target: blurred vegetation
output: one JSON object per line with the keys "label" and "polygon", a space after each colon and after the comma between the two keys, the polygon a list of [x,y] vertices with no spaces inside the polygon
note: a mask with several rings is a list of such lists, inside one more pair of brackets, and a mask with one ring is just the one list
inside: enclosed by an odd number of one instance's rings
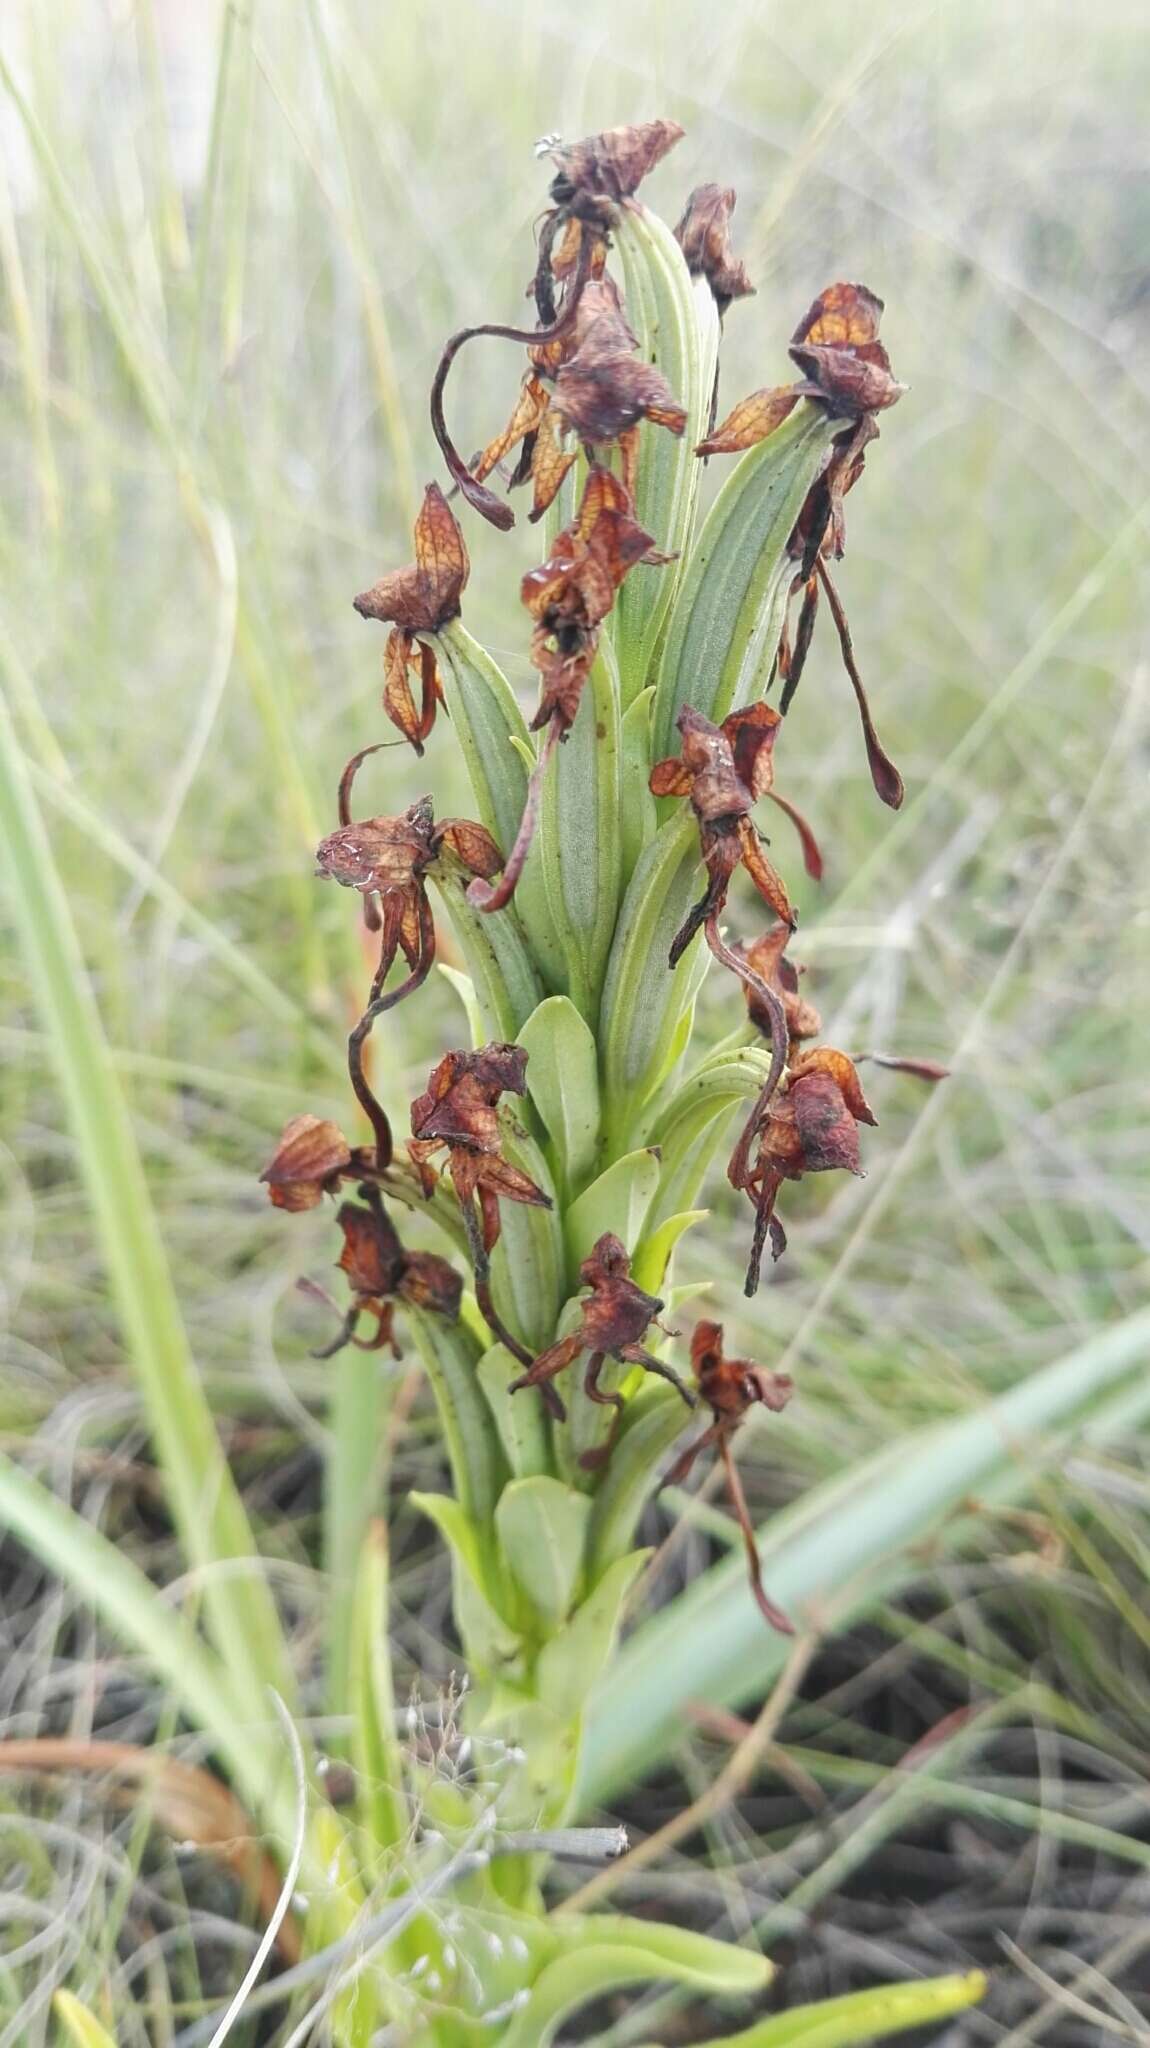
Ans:
{"label": "blurred vegetation", "polygon": [[[907,809],[893,821],[874,800],[835,646],[819,638],[788,726],[788,783],[830,850],[824,887],[805,886],[798,952],[834,1043],[943,1058],[956,1077],[926,1101],[911,1080],[878,1075],[866,1182],[791,1195],[792,1251],[757,1300],[728,1318],[731,1342],[799,1375],[801,1395],[751,1456],[763,1509],[930,1417],[954,1414],[1144,1302],[1150,1237],[1145,1040],[1150,968],[1146,849],[1150,315],[1142,9],[962,0],[876,6],[504,1],[98,6],[51,0],[5,19],[0,212],[2,445],[0,679],[35,777],[135,1122],[194,1350],[305,1648],[323,1620],[314,1541],[326,1371],[307,1357],[315,1316],[292,1286],[332,1256],[323,1218],[286,1234],[254,1184],[281,1121],[299,1107],[340,1113],[341,1038],[362,974],[342,902],[310,876],[345,756],[381,733],[379,636],[352,614],[350,596],[406,554],[416,490],[435,469],[425,392],[441,337],[469,319],[519,317],[529,228],[543,189],[532,143],[658,113],[682,120],[688,138],[651,179],[651,201],[673,220],[690,185],[711,176],[738,187],[735,241],[759,287],[727,320],[724,397],[785,375],[785,339],[819,286],[849,275],[881,293],[892,364],[911,387],[871,455],[840,580],[883,736],[908,779]],[[915,1821],[792,1931],[796,1997],[986,1952],[971,1894],[1056,1977],[1089,1955],[1107,1979],[1138,1968],[1139,1950],[1106,1960],[1145,1913],[1145,1871],[1102,1844],[1071,1849],[1043,1814],[1083,1810],[1140,1845],[1147,1834],[1145,1566],[1150,1547],[1145,1435],[1133,1430],[1120,1455],[1084,1454],[1043,1491],[1041,1530],[991,1526],[980,1558],[932,1575],[914,1612],[883,1615],[812,1673],[780,1774],[649,1886],[667,1909],[707,1880],[707,1923],[743,1929],[782,1884],[787,1844],[804,1836],[803,1773],[834,1802],[840,1839],[872,1780],[952,1706],[1038,1677],[1062,1706],[955,1762],[958,1816],[916,1848]],[[15,953],[1,955],[0,1416],[6,1441],[118,1535],[174,1570],[56,1085]],[[2,1726],[152,1732],[158,1702],[129,1678],[98,1679],[90,1625],[26,1568],[8,1575]],[[393,1412],[396,1656],[429,1685],[451,1668],[444,1564],[403,1503],[439,1466],[433,1413],[401,1366]],[[537,546],[523,522],[513,539],[475,532],[467,620],[525,689],[530,681],[516,579]],[[947,2042],[1102,2039],[1023,1974],[947,2032]],[[460,1029],[448,987],[389,1023],[380,1058],[398,1104]],[[461,447],[478,446],[504,414],[518,365],[477,344],[454,391]],[[733,1198],[720,1186],[698,1267],[741,1302]],[[713,1554],[705,1525],[682,1523],[657,1585],[678,1585]],[[423,790],[420,765],[396,752],[372,773],[391,810]],[[985,1795],[1026,1782],[1035,1827],[1008,1826]],[[642,1826],[684,1798],[680,1775],[639,1802]],[[683,1758],[689,1792],[714,1768],[713,1732]],[[731,1028],[736,993],[708,986],[714,1036]],[[42,1841],[36,1884],[62,1898]]]}

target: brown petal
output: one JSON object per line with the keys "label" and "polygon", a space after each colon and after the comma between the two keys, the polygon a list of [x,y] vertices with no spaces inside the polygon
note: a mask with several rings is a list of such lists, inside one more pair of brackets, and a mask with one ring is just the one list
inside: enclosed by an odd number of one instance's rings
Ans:
{"label": "brown petal", "polygon": [[472,874],[489,878],[500,871],[503,864],[502,852],[487,829],[473,820],[449,819],[442,822],[435,833],[438,848],[446,848],[457,857]]}
{"label": "brown petal", "polygon": [[748,874],[763,898],[779,918],[793,928],[796,920],[781,878],[763,851],[759,838],[749,818],[739,819],[738,832],[743,864]]}
{"label": "brown petal", "polygon": [[772,748],[781,722],[779,714],[761,701],[745,709],[729,715],[723,722],[721,730],[731,746],[736,773],[753,798],[757,799],[771,789],[773,778]]}
{"label": "brown petal", "polygon": [[826,288],[814,301],[792,335],[792,345],[807,343],[826,347],[863,346],[877,340],[884,302],[865,286],[839,281]]}
{"label": "brown petal", "polygon": [[337,1221],[344,1235],[344,1244],[337,1264],[346,1275],[353,1294],[380,1298],[393,1292],[402,1271],[404,1257],[397,1233],[382,1207],[370,1208],[351,1202],[344,1202],[337,1213]]}
{"label": "brown petal", "polygon": [[423,723],[411,689],[408,673],[408,662],[414,651],[414,644],[406,632],[396,629],[389,637],[385,651],[385,678],[382,702],[385,713],[420,755],[423,750],[422,732]]}
{"label": "brown petal", "polygon": [[872,1052],[863,1056],[871,1063],[893,1071],[901,1072],[929,1083],[935,1083],[950,1078],[951,1069],[933,1060],[888,1055]]}
{"label": "brown petal", "polygon": [[458,1316],[462,1298],[463,1279],[446,1260],[434,1254],[418,1252],[406,1254],[403,1276],[398,1290],[402,1298],[413,1305],[442,1314],[453,1320]]}
{"label": "brown petal", "polygon": [[553,409],[548,407],[541,419],[532,456],[533,502],[530,518],[537,521],[553,502],[567,475],[578,459],[578,448],[563,448],[557,418]]}
{"label": "brown petal", "polygon": [[845,1053],[830,1047],[816,1047],[800,1054],[793,1064],[793,1071],[796,1078],[812,1073],[827,1075],[832,1078],[855,1120],[874,1126],[877,1121],[867,1102],[853,1063]]}
{"label": "brown petal", "polygon": [[436,630],[458,615],[461,595],[468,579],[469,561],[462,530],[439,486],[433,483],[427,486],[414,531],[416,562],[426,596],[429,616],[424,623],[426,629]]}
{"label": "brown petal", "polygon": [[694,777],[679,757],[670,757],[658,763],[652,768],[649,780],[649,788],[657,797],[690,796]]}
{"label": "brown petal", "polygon": [[487,1191],[501,1199],[507,1199],[518,1203],[550,1209],[553,1205],[550,1197],[522,1170],[500,1156],[484,1157],[479,1167],[478,1180]]}
{"label": "brown petal", "polygon": [[845,1170],[856,1175],[861,1172],[859,1141],[856,1121],[837,1082],[829,1072],[809,1071],[789,1084],[787,1100],[794,1113],[796,1130],[801,1144],[804,1171]]}
{"label": "brown petal", "polygon": [[472,467],[472,475],[480,481],[486,478],[509,450],[538,428],[549,407],[548,393],[537,377],[530,375],[524,381],[511,417],[503,431],[488,444]]}
{"label": "brown petal", "polygon": [[290,1120],[284,1129],[275,1153],[259,1179],[268,1186],[272,1204],[293,1212],[314,1208],[321,1202],[326,1182],[351,1165],[351,1151],[343,1134],[333,1122],[304,1113]]}
{"label": "brown petal", "polygon": [[769,437],[794,409],[801,395],[793,385],[760,390],[740,401],[722,423],[697,445],[695,452],[700,455],[736,452],[752,447]]}
{"label": "brown petal", "polygon": [[557,145],[550,151],[558,167],[551,194],[561,204],[567,204],[579,194],[616,202],[632,195],[648,172],[672,149],[686,131],[677,123],[661,119],[631,126],[619,126],[568,145]]}
{"label": "brown petal", "polygon": [[709,182],[695,188],[689,196],[684,213],[674,231],[691,274],[705,276],[722,314],[733,300],[753,294],[755,289],[742,262],[733,257],[730,241],[730,217],[736,204],[736,192]]}

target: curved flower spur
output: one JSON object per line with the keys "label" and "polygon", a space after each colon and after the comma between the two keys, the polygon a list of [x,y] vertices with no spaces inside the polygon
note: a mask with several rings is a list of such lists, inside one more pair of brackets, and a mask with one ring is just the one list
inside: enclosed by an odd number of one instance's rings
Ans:
{"label": "curved flower spur", "polygon": [[[339,784],[336,825],[317,850],[318,873],[358,893],[380,951],[348,1049],[348,1076],[375,1142],[355,1146],[326,1118],[293,1118],[264,1177],[274,1204],[301,1212],[335,1196],[350,1303],[329,1348],[384,1349],[405,1308],[439,1402],[458,1495],[488,1566],[482,1596],[517,1641],[514,1556],[491,1537],[527,1486],[533,1513],[561,1518],[560,1553],[584,1512],[558,1506],[610,1484],[631,1529],[693,1394],[654,1343],[678,1237],[722,1135],[729,1087],[703,1122],[678,1064],[689,1036],[699,940],[739,982],[770,1051],[730,1054],[747,1107],[728,1177],[755,1209],[750,1282],[769,1236],[776,1257],[786,1242],[774,1210],[782,1183],[833,1167],[860,1170],[858,1125],[874,1120],[848,1056],[815,1043],[821,1027],[785,951],[796,921],[788,888],[753,821],[767,798],[796,830],[807,876],[819,880],[824,856],[800,810],[774,787],[775,753],[822,591],[840,617],[825,563],[843,552],[843,498],[858,480],[877,414],[901,395],[878,337],[879,302],[863,286],[832,285],[816,299],[790,344],[799,380],[744,401],[714,428],[717,322],[754,289],[730,242],[731,190],[697,185],[672,236],[634,197],[642,180],[681,136],[675,123],[655,122],[552,148],[556,167],[531,287],[538,325],[466,329],[447,344],[434,381],[432,411],[452,490],[428,484],[415,528],[414,560],[355,599],[359,612],[388,626],[383,710],[414,749],[457,743],[473,783],[478,817],[437,819],[428,795],[384,815],[354,816],[358,774],[379,741],[352,754]],[[531,518],[565,503],[543,561],[519,579],[540,695],[528,724],[505,677],[460,621],[470,561],[450,492],[501,528],[512,520],[492,481],[531,485]],[[367,1065],[374,1023],[427,984],[440,949],[427,883],[443,897],[464,964],[474,1044],[444,1053],[411,1106],[407,1164]],[[780,1409],[791,1388],[763,1367],[723,1355],[721,1326],[701,1322],[691,1345],[695,1382],[712,1422],[669,1475],[681,1482],[704,1447],[719,1451],[761,1609],[773,1627],[791,1626],[765,1595],[730,1439],[752,1405]],[[511,419],[468,466],[451,445],[443,415],[444,382],[459,347],[479,333],[507,339],[527,355]],[[467,1252],[473,1301],[447,1258],[406,1249],[384,1205],[399,1199]],[[768,932],[744,945],[722,928],[740,866],[774,917]],[[745,452],[698,532],[692,455]],[[475,1670],[495,1669],[476,1611],[461,1604],[460,1625]],[[688,608],[706,619],[705,659],[677,668]],[[779,635],[773,595],[804,590],[796,636]],[[633,1404],[660,1417],[641,1461],[629,1423]],[[657,606],[630,610],[633,577],[660,578]],[[572,1583],[590,1600],[603,1566],[572,1560]],[[538,1708],[532,1662],[523,1636],[516,1682]],[[692,1138],[662,1159],[650,1133],[680,1128]],[[689,804],[698,836],[698,867],[675,800]],[[774,666],[785,686],[778,710],[762,700]],[[741,578],[763,610],[722,597]],[[679,754],[653,748],[653,731],[679,732]],[[570,919],[593,919],[597,952]],[[555,1383],[581,1359],[563,1402]],[[928,1076],[932,1061],[894,1063]]]}

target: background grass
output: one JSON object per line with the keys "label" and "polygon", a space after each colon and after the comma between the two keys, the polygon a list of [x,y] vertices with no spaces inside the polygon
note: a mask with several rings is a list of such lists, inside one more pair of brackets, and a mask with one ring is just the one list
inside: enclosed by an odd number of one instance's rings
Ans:
{"label": "background grass", "polygon": [[[351,613],[350,595],[401,558],[418,485],[435,470],[424,395],[439,339],[466,319],[516,316],[543,184],[532,142],[663,112],[689,131],[648,192],[669,218],[704,176],[738,186],[737,235],[759,293],[729,316],[724,395],[776,380],[796,316],[831,277],[858,276],[886,297],[890,354],[912,392],[887,422],[855,500],[841,582],[882,731],[909,784],[897,822],[873,800],[846,684],[821,637],[788,726],[788,782],[828,844],[828,881],[802,895],[802,956],[834,1042],[952,1060],[956,1078],[926,1102],[911,1080],[875,1074],[866,1182],[790,1196],[791,1254],[753,1306],[738,1288],[744,1222],[721,1187],[694,1268],[714,1277],[734,1340],[799,1374],[802,1393],[759,1451],[764,1508],[929,1417],[953,1414],[1141,1303],[1147,1275],[1147,501],[1150,357],[1141,8],[974,1],[874,6],[441,0],[441,4],[51,5],[6,17],[0,248],[3,279],[0,677],[36,778],[141,1146],[194,1350],[308,1667],[325,1610],[315,1559],[326,1370],[306,1357],[316,1314],[291,1288],[333,1256],[322,1217],[285,1232],[253,1180],[283,1119],[299,1107],[342,1113],[340,1037],[362,975],[345,903],[309,873],[343,758],[378,734],[379,637]],[[791,1997],[990,1954],[999,1929],[1095,2005],[1145,1982],[1146,1826],[1146,1443],[1081,1455],[1046,1492],[1040,1525],[990,1524],[981,1553],[821,1659],[785,1728],[780,1770],[642,1894],[737,1930],[773,1911]],[[168,1577],[177,1570],[38,1018],[10,947],[0,963],[2,1441]],[[0,2043],[47,2039],[46,2005],[25,1998],[129,1931],[152,2016],[123,2018],[123,2041],[174,2039],[174,2006],[245,1947],[232,1893],[198,1866],[189,1916],[178,1857],[72,1794],[0,1814]],[[33,1568],[8,1570],[1,1726],[150,1738],[163,1705]],[[452,1665],[445,1564],[402,1503],[440,1469],[433,1412],[403,1367],[396,1373],[395,1638],[399,1669],[431,1687]],[[1010,1729],[954,1759],[949,1807],[867,1818],[905,1749],[956,1705],[998,1694],[1022,1700]],[[534,542],[474,533],[467,620],[526,690],[531,681],[515,583]],[[1014,1969],[946,2041],[1097,2041],[1106,2035]],[[447,987],[389,1027],[386,1077],[397,1104],[460,1029]],[[461,446],[484,440],[517,374],[506,353],[476,347],[453,392]],[[713,1730],[630,1816],[648,1827],[716,1767]],[[713,1534],[693,1524],[671,1546],[657,1584],[668,1591],[712,1556]],[[373,771],[381,808],[420,794],[425,772],[398,752]],[[705,1028],[729,1029],[733,995],[710,986]],[[1066,1815],[1112,1831],[1094,1847],[1066,1839]],[[827,1879],[803,1907],[778,1908],[811,1870]],[[454,770],[438,743],[430,774],[444,791]],[[610,2038],[643,2038],[638,2010]]]}

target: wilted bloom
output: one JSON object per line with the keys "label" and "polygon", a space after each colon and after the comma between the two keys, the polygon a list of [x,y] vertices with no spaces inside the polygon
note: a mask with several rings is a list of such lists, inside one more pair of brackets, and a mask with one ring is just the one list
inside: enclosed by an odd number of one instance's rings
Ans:
{"label": "wilted bloom", "polygon": [[574,522],[557,535],[549,559],[522,578],[521,597],[535,623],[530,654],[541,676],[540,703],[531,727],[547,729],[529,784],[522,820],[496,888],[477,882],[468,889],[468,900],[487,912],[503,907],[511,898],[532,842],[542,781],[551,753],[573,724],[598,644],[600,628],[628,571],[651,549],[651,536],[636,522],[630,497],[623,483],[608,470],[597,465],[590,470]]}
{"label": "wilted bloom", "polygon": [[[345,1239],[338,1264],[346,1276],[353,1301],[335,1341],[315,1356],[330,1357],[349,1342],[365,1350],[378,1350],[389,1344],[397,1358],[401,1355],[392,1332],[397,1301],[455,1318],[462,1298],[462,1278],[447,1261],[433,1254],[406,1251],[386,1211],[378,1189],[367,1184],[360,1189],[361,1202],[343,1202],[336,1217]],[[355,1332],[364,1313],[374,1315],[377,1325],[370,1338],[362,1339]]]}
{"label": "wilted bloom", "polygon": [[794,1387],[788,1375],[777,1374],[746,1359],[724,1357],[722,1326],[706,1320],[697,1326],[692,1339],[691,1358],[701,1398],[712,1411],[712,1423],[680,1457],[662,1483],[682,1484],[702,1451],[716,1446],[722,1459],[732,1507],[743,1536],[752,1590],[763,1616],[773,1629],[786,1634],[794,1633],[791,1621],[770,1599],[763,1586],[757,1542],[738,1471],[730,1449],[731,1439],[751,1407],[758,1405],[777,1413],[786,1406]]}
{"label": "wilted bloom", "polygon": [[580,1279],[592,1292],[581,1304],[580,1329],[558,1340],[531,1363],[527,1371],[511,1384],[510,1392],[529,1386],[545,1386],[582,1354],[590,1353],[582,1386],[591,1401],[616,1410],[610,1438],[603,1448],[584,1454],[583,1465],[596,1466],[608,1456],[624,1407],[622,1395],[600,1388],[599,1377],[608,1356],[621,1363],[638,1364],[673,1384],[690,1407],[693,1399],[675,1372],[645,1349],[642,1341],[652,1323],[657,1321],[664,1304],[630,1279],[630,1259],[622,1242],[613,1233],[603,1233],[580,1266]]}
{"label": "wilted bloom", "polygon": [[[787,1030],[789,1058],[802,1041],[818,1036],[821,1026],[820,1014],[801,994],[799,980],[800,970],[785,955],[785,949],[793,935],[790,926],[780,921],[750,945],[733,947],[760,982],[765,983],[782,1004]],[[761,992],[754,982],[748,982],[745,989],[748,1015],[752,1023],[769,1038],[772,1034],[772,1014],[763,1003]]]}
{"label": "wilted bloom", "polygon": [[523,1171],[502,1156],[503,1133],[497,1107],[501,1095],[508,1092],[521,1096],[525,1094],[526,1050],[514,1045],[495,1043],[474,1052],[452,1051],[445,1055],[431,1072],[427,1090],[411,1106],[412,1142],[408,1149],[428,1193],[434,1185],[437,1173],[428,1165],[438,1152],[447,1150],[447,1166],[465,1215],[472,1210],[473,1199],[478,1197],[484,1250],[490,1252],[500,1236],[500,1199],[551,1208],[551,1198]]}
{"label": "wilted bloom", "polygon": [[854,421],[895,404],[906,388],[893,378],[886,350],[877,337],[884,303],[864,286],[837,282],[818,296],[794,332],[789,352],[804,376],[792,384],[759,390],[739,402],[719,427],[698,446],[700,455],[742,451],[767,438],[790,414],[803,397],[821,404],[832,416]]}
{"label": "wilted bloom", "polygon": [[305,1112],[292,1118],[283,1129],[275,1154],[260,1176],[274,1205],[293,1213],[318,1207],[326,1193],[334,1193],[342,1179],[359,1175],[347,1140],[335,1123]]}
{"label": "wilted bloom", "polygon": [[691,275],[704,277],[709,285],[721,320],[733,300],[754,294],[755,289],[741,260],[734,258],[730,240],[730,217],[736,204],[736,194],[733,188],[707,183],[693,189],[688,198],[684,212],[674,231]]}
{"label": "wilted bloom", "polygon": [[777,667],[783,686],[780,707],[785,716],[801,676],[816,619],[820,587],[825,591],[840,642],[843,660],[858,703],[874,787],[885,803],[897,809],[904,798],[901,778],[879,743],[855,659],[846,614],[828,571],[827,558],[840,559],[845,545],[843,499],[862,473],[866,446],[878,435],[875,413],[896,403],[907,387],[894,380],[885,348],[878,338],[883,302],[864,286],[837,282],[818,296],[795,331],[789,351],[803,378],[789,385],[760,390],[739,402],[723,423],[700,443],[697,452],[706,455],[744,450],[767,438],[805,397],[849,424],[835,440],[801,511],[790,544],[790,554],[800,563],[790,594],[805,593],[793,644],[784,622]]}
{"label": "wilted bloom", "polygon": [[678,123],[660,119],[639,124],[615,127],[571,144],[552,142],[548,151],[557,167],[550,194],[562,212],[587,220],[610,222],[613,207],[631,198],[646,175],[682,138],[685,131]]}
{"label": "wilted bloom", "polygon": [[764,899],[789,929],[795,922],[784,885],[764,853],[750,814],[758,797],[768,794],[799,826],[810,872],[822,872],[813,835],[796,810],[773,792],[773,745],[780,722],[779,715],[762,702],[728,716],[719,727],[691,706],[684,706],[676,722],[682,737],[682,754],[655,764],[649,783],[655,796],[688,796],[700,826],[700,847],[709,885],[672,942],[669,960],[673,967],[701,927],[714,956],[757,990],[761,1001],[776,1012],[774,1076],[776,1082],[785,1056],[785,1032],[777,1000],[748,966],[745,958],[725,945],[718,923],[735,869],[742,864]]}
{"label": "wilted bloom", "polygon": [[767,1090],[757,1099],[729,1162],[728,1177],[734,1187],[747,1193],[757,1214],[745,1291],[752,1296],[758,1285],[762,1252],[769,1231],[774,1259],[786,1248],[786,1235],[775,1213],[775,1203],[784,1180],[799,1180],[807,1173],[841,1169],[859,1176],[861,1169],[857,1123],[876,1124],[851,1059],[834,1048],[820,1047],[797,1052],[789,1063],[783,1085],[767,1099]]}
{"label": "wilted bloom", "polygon": [[[620,443],[623,480],[633,496],[637,463],[637,426],[645,418],[681,436],[687,416],[664,377],[653,365],[636,360],[637,340],[627,321],[617,287],[608,276],[586,283],[570,328],[557,339],[527,349],[532,364],[507,427],[484,450],[472,466],[471,475],[482,482],[515,444],[522,443],[522,454],[510,481],[512,487],[530,477],[534,483],[531,519],[537,520],[552,502],[583,445],[588,448]],[[567,445],[563,437],[568,433],[576,437]]]}
{"label": "wilted bloom", "polygon": [[[349,1072],[357,1097],[375,1129],[379,1164],[384,1167],[391,1158],[391,1128],[363,1072],[362,1049],[376,1018],[399,1003],[425,980],[436,958],[436,932],[427,892],[428,871],[441,861],[473,876],[495,875],[502,864],[501,852],[485,828],[471,820],[449,819],[436,824],[430,797],[421,798],[400,816],[354,821],[350,818],[350,792],[359,765],[376,747],[368,747],[352,757],[341,779],[339,801],[340,826],[316,850],[317,873],[379,902],[380,952],[365,1011],[349,1036]],[[412,971],[398,987],[384,994],[384,984],[400,950]]]}
{"label": "wilted bloom", "polygon": [[[415,563],[390,573],[354,600],[356,610],[364,617],[393,625],[385,648],[383,709],[420,755],[434,723],[440,688],[434,650],[419,636],[436,633],[459,614],[461,596],[469,574],[469,561],[461,529],[437,484],[429,484],[414,527]],[[421,703],[417,710],[408,671],[415,670],[420,677]]]}

